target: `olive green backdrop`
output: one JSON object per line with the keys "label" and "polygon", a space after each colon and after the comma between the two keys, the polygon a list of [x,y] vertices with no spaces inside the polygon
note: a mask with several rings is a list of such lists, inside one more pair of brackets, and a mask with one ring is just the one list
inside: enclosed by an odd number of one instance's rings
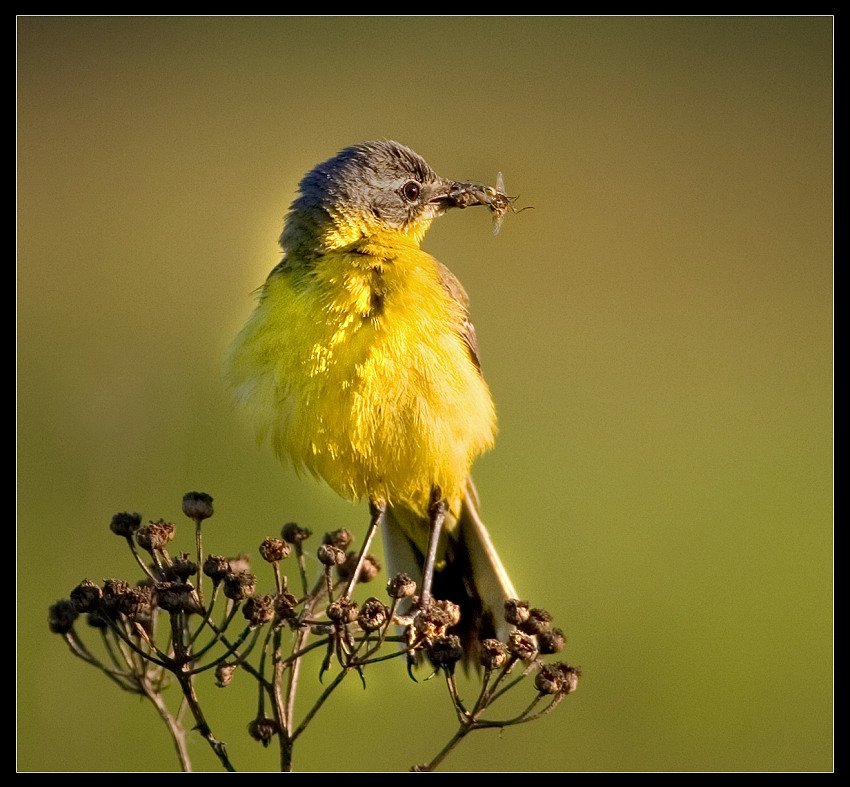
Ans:
{"label": "olive green backdrop", "polygon": [[[486,520],[522,595],[551,611],[570,639],[563,657],[584,669],[579,691],[543,722],[471,736],[444,765],[453,770],[820,770],[832,768],[832,68],[833,20],[821,18],[349,18],[18,18],[17,43],[17,582],[17,765],[20,770],[169,770],[177,763],[154,711],[72,657],[46,624],[46,608],[84,578],[136,577],[126,547],[107,531],[111,514],[127,509],[183,523],[179,500],[189,489],[212,493],[217,510],[206,531],[213,552],[249,551],[291,519],[317,530],[347,526],[362,534],[367,511],[281,469],[231,407],[219,373],[224,348],[251,309],[251,294],[278,259],[276,239],[299,178],[310,168],[352,142],[393,137],[416,149],[444,176],[493,182],[498,170],[529,211],[508,218],[495,238],[486,211],[456,211],[436,223],[423,245],[458,274],[471,296],[484,367],[501,415],[499,444],[475,467]],[[399,665],[374,670],[365,692],[356,680],[336,697],[295,749],[299,770],[400,770],[434,755],[454,727],[442,682],[411,683]],[[241,770],[274,770],[277,754],[246,739],[254,694],[209,689],[212,722]],[[199,738],[191,746],[198,769],[218,769]]]}

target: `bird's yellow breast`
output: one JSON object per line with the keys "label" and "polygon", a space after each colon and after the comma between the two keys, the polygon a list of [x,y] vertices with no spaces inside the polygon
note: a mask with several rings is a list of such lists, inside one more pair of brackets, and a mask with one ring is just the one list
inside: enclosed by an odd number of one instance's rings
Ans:
{"label": "bird's yellow breast", "polygon": [[409,239],[393,234],[324,254],[304,265],[292,260],[276,269],[264,285],[254,313],[231,347],[226,373],[255,422],[259,437],[269,440],[280,456],[322,478],[341,494],[353,498],[367,497],[406,506],[424,515],[432,488],[439,488],[454,510],[458,507],[473,458],[492,445],[496,424],[491,397],[464,339],[465,306],[454,299],[442,281],[438,264]]}

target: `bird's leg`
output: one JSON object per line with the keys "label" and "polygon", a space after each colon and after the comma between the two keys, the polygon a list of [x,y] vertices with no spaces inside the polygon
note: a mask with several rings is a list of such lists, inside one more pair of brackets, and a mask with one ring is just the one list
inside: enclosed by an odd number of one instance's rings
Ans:
{"label": "bird's leg", "polygon": [[427,608],[430,601],[439,541],[446,513],[446,502],[440,490],[435,487],[432,491],[428,513],[430,525],[428,543],[423,569],[423,579],[419,602],[420,608]]}
{"label": "bird's leg", "polygon": [[382,500],[370,500],[370,511],[371,517],[369,527],[354,570],[350,578],[342,599],[350,600],[358,579],[374,535],[383,522],[386,511],[386,502]]}

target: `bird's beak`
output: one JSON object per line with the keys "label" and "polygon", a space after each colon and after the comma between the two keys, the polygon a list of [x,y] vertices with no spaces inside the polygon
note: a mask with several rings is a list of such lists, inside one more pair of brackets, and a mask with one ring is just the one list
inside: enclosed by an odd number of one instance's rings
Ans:
{"label": "bird's beak", "polygon": [[491,207],[495,204],[501,204],[501,200],[507,199],[506,195],[500,193],[497,189],[478,183],[453,181],[441,179],[435,186],[429,202],[437,205],[443,210],[450,208],[464,208],[475,205],[484,205]]}
{"label": "bird's beak", "polygon": [[450,207],[463,208],[475,205],[486,205],[490,210],[493,217],[493,227],[494,233],[498,233],[502,221],[507,211],[518,212],[513,206],[513,199],[505,193],[501,173],[498,174],[496,188],[477,183],[452,181],[441,179],[434,187],[434,191],[429,203],[434,206],[437,214],[442,213]]}

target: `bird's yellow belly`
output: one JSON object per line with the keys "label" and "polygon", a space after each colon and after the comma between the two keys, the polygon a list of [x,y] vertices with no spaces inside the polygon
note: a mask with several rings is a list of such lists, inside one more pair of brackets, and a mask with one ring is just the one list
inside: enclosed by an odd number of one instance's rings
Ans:
{"label": "bird's yellow belly", "polygon": [[309,287],[294,287],[286,277],[268,283],[264,298],[236,345],[230,368],[241,396],[256,419],[258,431],[269,438],[278,455],[322,478],[341,495],[405,505],[424,515],[434,486],[457,510],[473,459],[492,445],[496,424],[491,396],[458,330],[451,303],[429,278],[406,277],[403,287],[384,276],[379,299],[372,285],[352,283],[348,275],[343,287],[330,287],[326,281]]}

